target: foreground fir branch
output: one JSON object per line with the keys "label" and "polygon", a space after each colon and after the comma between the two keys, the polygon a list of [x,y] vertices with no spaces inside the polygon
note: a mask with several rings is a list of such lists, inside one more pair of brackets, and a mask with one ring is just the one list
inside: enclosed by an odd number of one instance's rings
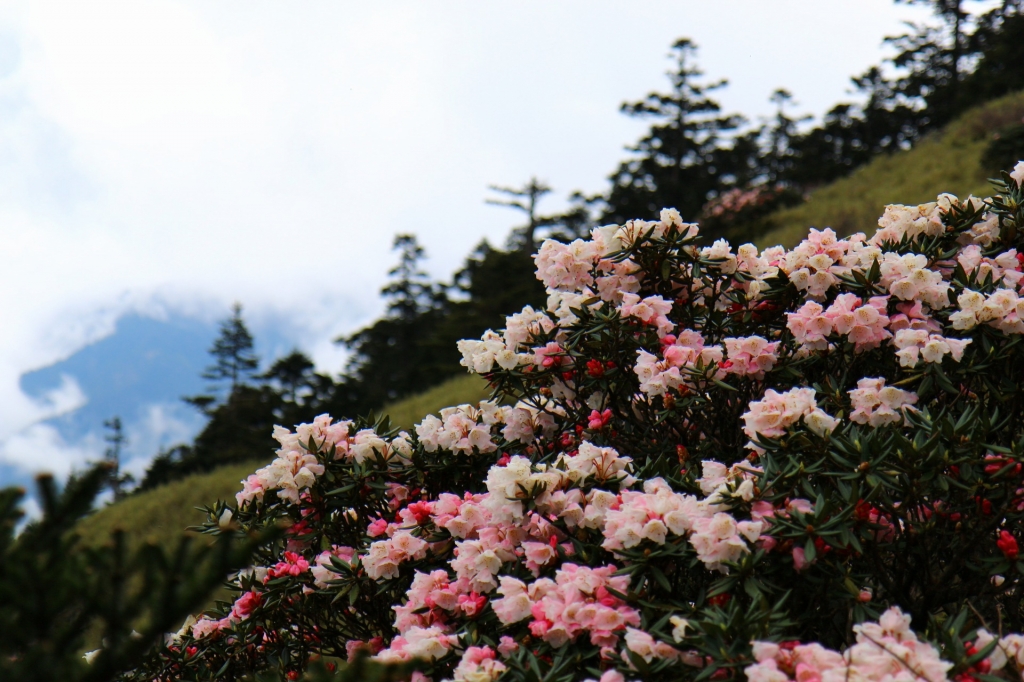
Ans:
{"label": "foreground fir branch", "polygon": [[1021,296],[1024,161],[996,183],[997,196],[985,200],[944,195],[932,204],[887,207],[875,235],[840,239],[830,230],[814,231],[793,250],[702,243],[697,228],[667,209],[659,220],[598,228],[589,240],[545,243],[535,258],[549,304],[510,316],[503,331],[459,344],[465,366],[492,382],[494,400],[448,408],[405,434],[382,422],[336,421],[325,415],[292,431],[278,427],[279,459],[246,479],[234,505],[211,507],[206,533],[226,536],[288,524],[287,536],[262,548],[254,566],[233,577],[234,600],[189,622],[125,679],[136,680],[235,680],[260,671],[298,680],[310,664],[367,654],[381,664],[418,661],[414,679],[492,680],[925,680],[1020,679],[1024,661],[1024,595],[1024,565],[1019,556],[1024,510],[1024,300]]}
{"label": "foreground fir branch", "polygon": [[[87,514],[112,473],[108,466],[100,465],[71,479],[63,491],[58,491],[50,476],[39,477],[39,496],[43,515],[15,532],[22,515],[18,507],[25,492],[11,487],[0,492],[0,679],[24,682],[101,682],[139,665],[156,643],[164,642],[165,631],[208,601],[228,572],[248,564],[255,547],[281,534],[271,525],[247,538],[224,535],[212,543],[197,543],[184,537],[176,547],[161,548],[149,545],[131,551],[119,531],[104,546],[90,547],[81,542],[75,526]],[[103,641],[103,648],[83,654],[89,642]]]}

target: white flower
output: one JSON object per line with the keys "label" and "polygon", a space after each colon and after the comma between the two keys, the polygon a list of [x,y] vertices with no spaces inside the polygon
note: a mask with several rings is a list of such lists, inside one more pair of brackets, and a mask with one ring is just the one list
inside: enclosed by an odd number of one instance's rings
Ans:
{"label": "white flower", "polygon": [[1024,187],[1024,161],[1018,161],[1010,175],[1011,178],[1017,183],[1018,187]]}

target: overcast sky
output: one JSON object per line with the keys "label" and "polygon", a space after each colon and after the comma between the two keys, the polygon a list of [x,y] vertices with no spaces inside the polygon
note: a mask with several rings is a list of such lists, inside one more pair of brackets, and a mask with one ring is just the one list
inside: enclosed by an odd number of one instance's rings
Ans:
{"label": "overcast sky", "polygon": [[[646,124],[621,116],[618,104],[666,87],[669,45],[688,35],[700,45],[699,62],[709,77],[731,80],[718,95],[723,107],[754,119],[770,114],[769,93],[781,86],[792,91],[801,111],[818,115],[849,97],[849,77],[883,58],[882,38],[925,12],[887,0],[531,1],[302,2],[137,0],[80,2],[32,2],[0,4],[0,444],[61,405],[38,405],[19,393],[16,378],[25,371],[50,364],[109,331],[115,318],[127,310],[168,311],[219,319],[235,299],[244,303],[254,326],[274,320],[327,370],[337,371],[342,361],[330,339],[371,319],[381,308],[376,294],[393,259],[389,243],[396,232],[416,232],[429,253],[429,270],[445,279],[482,237],[501,243],[517,215],[483,203],[488,184],[518,185],[535,173],[559,194],[542,207],[553,211],[573,189],[597,192]],[[71,387],[61,399],[68,405],[79,399]]]}

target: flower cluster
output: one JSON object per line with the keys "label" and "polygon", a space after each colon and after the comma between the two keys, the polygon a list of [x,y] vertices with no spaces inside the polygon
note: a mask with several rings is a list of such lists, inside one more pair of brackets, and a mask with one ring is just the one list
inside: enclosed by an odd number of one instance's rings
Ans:
{"label": "flower cluster", "polygon": [[854,626],[856,643],[842,653],[830,650],[818,644],[787,646],[766,642],[754,642],[753,653],[757,663],[746,668],[745,673],[749,682],[780,682],[815,679],[824,681],[855,680],[923,680],[929,682],[945,681],[952,664],[941,659],[938,650],[926,642],[921,642],[910,628],[911,619],[895,607],[885,612],[877,622],[864,623]]}
{"label": "flower cluster", "polygon": [[885,385],[885,380],[878,378],[865,378],[858,381],[856,389],[849,391],[850,402],[853,409],[850,415],[850,420],[860,424],[869,424],[876,427],[891,423],[899,423],[903,418],[903,411],[917,402],[917,396],[912,392]]}
{"label": "flower cluster", "polygon": [[435,680],[533,680],[545,675],[564,680],[957,680],[1021,678],[1024,636],[989,634],[991,622],[1012,633],[1024,630],[1024,569],[1018,558],[1024,531],[1024,307],[1024,196],[1024,162],[985,200],[944,195],[931,204],[886,207],[876,234],[841,237],[830,229],[814,230],[792,249],[702,243],[698,227],[668,209],[656,220],[601,227],[574,243],[545,242],[534,260],[549,303],[507,317],[505,328],[459,344],[464,367],[487,377],[494,398],[427,416],[409,434],[363,420],[335,422],[325,415],[292,431],[277,428],[278,458],[245,481],[233,507],[212,507],[208,533],[283,529],[284,538],[261,553],[259,566],[232,579],[237,598],[197,621],[131,679],[214,679],[216,671],[242,665],[248,673],[367,649],[379,662],[422,661],[424,677]]}

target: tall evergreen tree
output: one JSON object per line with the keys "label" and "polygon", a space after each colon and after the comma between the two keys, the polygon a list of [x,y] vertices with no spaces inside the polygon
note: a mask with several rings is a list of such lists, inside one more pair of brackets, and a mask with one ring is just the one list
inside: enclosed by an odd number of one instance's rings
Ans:
{"label": "tall evergreen tree", "polygon": [[276,360],[267,371],[256,378],[266,383],[265,390],[280,396],[280,402],[275,415],[281,425],[291,425],[307,421],[323,411],[321,407],[332,399],[336,386],[332,377],[315,372],[315,364],[308,356],[296,349],[289,354]]}
{"label": "tall evergreen tree", "polygon": [[399,251],[399,264],[388,272],[391,279],[381,292],[387,303],[387,312],[383,318],[349,336],[337,340],[352,352],[340,394],[362,411],[378,407],[388,401],[435,384],[450,374],[451,354],[439,356],[429,343],[423,343],[433,334],[448,302],[443,288],[432,282],[419,265],[426,254],[413,235],[397,235],[393,247]]}
{"label": "tall evergreen tree", "polygon": [[265,373],[261,374],[259,378],[275,386],[285,402],[299,404],[311,393],[315,385],[315,379],[314,364],[310,358],[296,349],[289,354],[276,360]]}
{"label": "tall evergreen tree", "polygon": [[897,0],[897,3],[930,6],[938,24],[908,23],[909,33],[885,39],[899,51],[891,62],[904,72],[893,84],[896,100],[916,104],[914,108],[923,114],[917,122],[919,132],[945,125],[968,105],[961,85],[970,68],[976,49],[972,36],[974,25],[967,4],[981,0]]}
{"label": "tall evergreen tree", "polygon": [[393,250],[399,251],[399,263],[388,272],[392,280],[380,291],[387,302],[388,315],[403,321],[412,321],[424,312],[440,305],[443,299],[443,294],[438,287],[421,268],[421,263],[426,257],[425,251],[419,244],[414,234],[401,234],[394,237]]}
{"label": "tall evergreen tree", "polygon": [[110,431],[105,436],[105,441],[109,444],[104,453],[104,461],[108,468],[108,485],[113,494],[115,502],[124,498],[128,493],[127,489],[136,481],[130,473],[121,473],[121,461],[122,451],[127,442],[127,438],[124,433],[122,422],[118,415],[111,419],[104,422],[104,426]]}
{"label": "tall evergreen tree", "polygon": [[964,77],[964,90],[974,97],[993,99],[1024,88],[1024,28],[1024,0],[1004,0],[999,5],[977,18],[977,27],[970,39],[970,51],[977,55],[977,64],[974,72]]}
{"label": "tall evergreen tree", "polygon": [[215,361],[202,376],[213,381],[229,381],[229,389],[233,391],[237,386],[253,375],[258,366],[258,360],[253,351],[253,337],[242,320],[242,305],[236,302],[232,308],[232,316],[221,323],[221,331],[210,352]]}
{"label": "tall evergreen tree", "polygon": [[509,248],[516,250],[524,250],[532,254],[535,247],[537,229],[547,222],[537,214],[537,206],[541,198],[550,193],[552,188],[532,176],[528,184],[520,188],[513,188],[491,185],[488,189],[511,198],[507,199],[485,199],[488,204],[510,207],[519,210],[527,216],[527,224],[518,228],[514,228],[509,239]]}
{"label": "tall evergreen tree", "polygon": [[232,307],[232,315],[220,323],[220,332],[209,352],[214,362],[203,372],[202,377],[214,383],[209,387],[209,393],[183,399],[208,415],[218,403],[218,393],[226,393],[228,398],[254,375],[259,363],[257,356],[253,352],[254,345],[253,338],[243,320],[241,304],[235,303]]}
{"label": "tall evergreen tree", "polygon": [[656,216],[662,207],[676,207],[686,220],[696,218],[711,192],[721,187],[721,179],[728,171],[717,168],[714,161],[722,133],[737,128],[743,119],[735,115],[722,115],[720,105],[708,95],[727,84],[724,80],[709,84],[699,84],[698,79],[704,74],[692,63],[697,47],[685,37],[673,43],[672,52],[676,64],[669,76],[672,86],[668,93],[653,92],[641,101],[622,104],[622,111],[629,116],[654,120],[647,135],[630,149],[637,156],[622,163],[611,177],[612,186],[608,194],[602,220],[614,223],[637,217],[648,218]]}
{"label": "tall evergreen tree", "polygon": [[776,106],[776,112],[770,124],[762,129],[764,145],[761,157],[761,167],[764,173],[764,181],[770,184],[786,183],[792,180],[793,170],[797,162],[793,147],[793,140],[799,136],[799,125],[809,120],[810,116],[795,118],[788,115],[786,109],[794,104],[792,93],[780,88],[771,93],[770,102]]}

